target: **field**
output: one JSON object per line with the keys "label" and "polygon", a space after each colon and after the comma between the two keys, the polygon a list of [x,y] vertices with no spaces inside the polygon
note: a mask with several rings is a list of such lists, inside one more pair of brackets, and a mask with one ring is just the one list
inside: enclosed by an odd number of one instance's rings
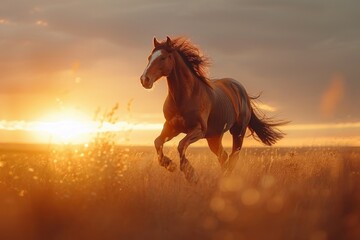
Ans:
{"label": "field", "polygon": [[[335,239],[360,239],[360,148],[327,147],[301,148],[244,148],[232,176],[223,177],[216,158],[205,148],[190,148],[187,155],[200,176],[200,181],[195,185],[189,184],[178,168],[173,174],[158,165],[153,148],[139,147],[115,147],[111,145],[61,146],[37,146],[1,145],[0,150],[0,239],[207,239],[221,240],[292,239],[326,240]],[[178,163],[176,148],[168,147],[165,152]]]}

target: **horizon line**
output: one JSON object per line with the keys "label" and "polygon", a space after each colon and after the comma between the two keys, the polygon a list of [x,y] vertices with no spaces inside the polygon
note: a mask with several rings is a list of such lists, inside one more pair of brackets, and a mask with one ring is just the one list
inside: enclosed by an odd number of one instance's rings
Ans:
{"label": "horizon line", "polygon": [[[112,123],[105,121],[71,121],[67,120],[51,121],[37,121],[15,120],[0,120],[0,130],[7,131],[31,131],[38,132],[49,131],[52,127],[60,125],[64,127],[69,124],[72,124],[76,126],[82,126],[83,130],[81,132],[91,133],[92,132],[123,131],[132,130],[143,130],[148,131],[157,130],[161,130],[163,126],[163,123],[155,122],[132,122],[123,120]],[[340,129],[360,128],[360,121],[345,122],[341,122],[325,123],[311,123],[289,124],[282,126],[277,127],[280,129],[293,131],[308,130]]]}

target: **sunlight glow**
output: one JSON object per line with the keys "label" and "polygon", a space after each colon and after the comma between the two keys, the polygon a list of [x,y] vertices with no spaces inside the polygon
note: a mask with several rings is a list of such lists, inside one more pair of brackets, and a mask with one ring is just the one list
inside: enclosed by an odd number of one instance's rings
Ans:
{"label": "sunlight glow", "polygon": [[38,20],[37,22],[36,20],[36,25],[45,27],[48,26],[48,22],[47,22],[43,20]]}
{"label": "sunlight glow", "polygon": [[333,115],[337,109],[340,102],[344,95],[345,90],[344,83],[345,81],[343,76],[339,75],[332,77],[330,84],[325,90],[322,96],[321,103],[320,107],[321,113],[324,117],[329,117]]}
{"label": "sunlight glow", "polygon": [[0,17],[0,24],[7,24],[9,22],[5,19],[1,19]]}
{"label": "sunlight glow", "polygon": [[[138,142],[134,142],[131,144],[139,144],[152,145],[153,140],[161,130],[164,124],[160,123],[134,123],[126,121],[119,121],[115,123],[95,121],[86,118],[78,113],[72,112],[72,115],[68,113],[60,114],[55,114],[42,118],[45,120],[39,121],[8,121],[4,120],[0,121],[0,131],[13,132],[18,131],[27,132],[34,136],[34,142],[38,140],[41,142],[47,141],[48,138],[53,143],[87,143],[98,133],[106,132],[123,133],[131,133],[131,137]],[[360,122],[346,123],[290,124],[279,128],[288,133],[288,137],[279,142],[276,146],[315,145],[327,144],[360,146]],[[330,132],[348,129],[354,134],[337,135],[339,137],[334,137],[318,135],[313,131],[325,130]],[[291,131],[299,131],[314,132],[313,137],[302,138],[297,138],[295,133],[291,133]],[[255,144],[255,146],[263,146],[250,139],[245,145],[250,146]],[[72,116],[71,118],[65,116]]]}
{"label": "sunlight glow", "polygon": [[259,109],[270,112],[275,112],[277,109],[275,107],[262,103],[256,103],[256,105]]}
{"label": "sunlight glow", "polygon": [[299,124],[287,125],[280,127],[281,129],[286,130],[293,130],[297,131],[308,130],[315,130],[334,129],[343,129],[356,128],[360,128],[360,122],[350,122],[348,123],[331,123],[325,124],[327,123],[311,124]]}
{"label": "sunlight glow", "polygon": [[49,135],[55,143],[72,143],[87,142],[91,139],[91,134],[103,132],[123,132],[135,130],[140,131],[146,131],[159,130],[162,128],[162,124],[137,123],[130,123],[125,121],[121,121],[114,123],[94,121],[67,120],[57,121],[8,121],[2,120],[0,123],[0,130],[15,131],[24,131],[36,134],[45,134]]}

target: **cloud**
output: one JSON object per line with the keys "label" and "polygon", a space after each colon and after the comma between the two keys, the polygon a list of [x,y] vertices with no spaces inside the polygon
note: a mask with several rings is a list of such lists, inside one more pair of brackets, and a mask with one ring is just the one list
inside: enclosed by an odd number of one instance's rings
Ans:
{"label": "cloud", "polygon": [[343,123],[323,123],[303,124],[293,124],[282,126],[281,129],[286,130],[298,131],[309,130],[313,131],[314,130],[325,130],[344,129],[360,129],[360,122],[345,122]]}
{"label": "cloud", "polygon": [[[146,62],[146,58],[152,46],[151,40],[154,35],[162,39],[167,35],[187,35],[213,59],[212,75],[221,77],[226,76],[232,77],[242,82],[250,93],[264,92],[263,103],[275,103],[285,113],[287,119],[303,121],[322,121],[317,104],[330,76],[337,72],[346,75],[347,92],[338,106],[337,120],[345,120],[350,114],[353,121],[359,119],[360,113],[354,106],[360,99],[358,94],[360,70],[354,63],[360,62],[360,34],[358,30],[360,2],[354,0],[329,2],[324,0],[313,1],[257,0],[227,1],[213,0],[209,1],[123,0],[90,0],[86,1],[56,0],[52,1],[38,0],[31,1],[13,0],[2,3],[0,10],[0,94],[37,94],[62,88],[76,76],[66,75],[72,68],[73,62],[79,62],[81,67],[76,73],[81,74],[85,71],[89,77],[93,76],[94,88],[109,92],[119,89],[115,95],[108,94],[108,98],[128,97],[141,99],[152,104],[161,106],[166,88],[164,81],[152,96],[136,92],[138,78]],[[110,73],[95,84],[96,80],[105,73]]]}

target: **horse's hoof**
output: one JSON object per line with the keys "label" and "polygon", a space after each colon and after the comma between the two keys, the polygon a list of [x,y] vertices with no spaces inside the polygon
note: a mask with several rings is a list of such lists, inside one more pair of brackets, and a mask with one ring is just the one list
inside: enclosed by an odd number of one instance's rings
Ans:
{"label": "horse's hoof", "polygon": [[184,172],[186,180],[190,183],[195,184],[199,181],[199,178],[197,174],[193,168],[191,166],[189,169],[188,167],[186,171],[184,171]]}
{"label": "horse's hoof", "polygon": [[227,160],[227,161],[222,164],[222,170],[223,174],[225,177],[230,176],[232,172],[235,167],[239,157],[239,155],[237,151],[235,154],[231,154]]}
{"label": "horse's hoof", "polygon": [[231,175],[232,171],[232,169],[228,168],[225,169],[224,168],[222,172],[224,177],[229,177]]}
{"label": "horse's hoof", "polygon": [[174,162],[170,161],[172,162],[169,162],[168,166],[166,166],[166,169],[171,172],[174,172],[176,170],[177,166]]}
{"label": "horse's hoof", "polygon": [[177,166],[171,159],[166,156],[163,156],[162,160],[160,161],[160,165],[166,168],[168,171],[173,172],[175,171]]}
{"label": "horse's hoof", "polygon": [[197,184],[199,180],[199,179],[198,175],[194,172],[193,174],[185,174],[185,177],[188,182],[192,184]]}
{"label": "horse's hoof", "polygon": [[194,172],[191,178],[187,180],[191,183],[196,184],[197,184],[199,180],[199,178],[196,172]]}

